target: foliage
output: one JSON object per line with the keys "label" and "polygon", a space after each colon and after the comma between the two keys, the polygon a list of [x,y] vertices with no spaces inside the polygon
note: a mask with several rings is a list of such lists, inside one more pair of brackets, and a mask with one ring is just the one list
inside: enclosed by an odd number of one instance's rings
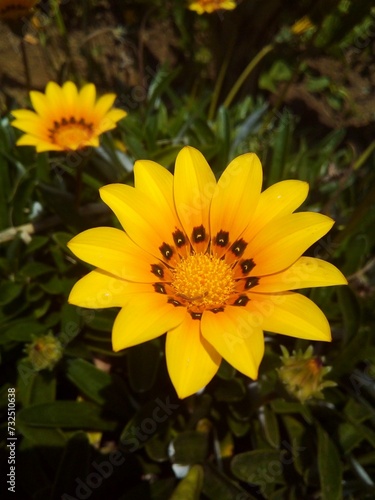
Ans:
{"label": "foliage", "polygon": [[[17,32],[8,29],[9,50],[24,51],[27,40],[37,44],[50,61],[53,80],[91,81],[104,91],[117,91],[117,105],[129,113],[115,131],[105,134],[98,149],[64,153],[36,154],[34,148],[14,146],[20,133],[10,126],[11,110],[27,103],[27,86],[36,79],[27,63],[23,92],[16,95],[8,88],[3,88],[0,133],[0,346],[2,387],[0,391],[2,471],[9,471],[7,412],[9,388],[16,388],[16,498],[48,499],[69,498],[180,499],[322,498],[327,500],[375,497],[374,410],[375,399],[374,278],[375,209],[374,103],[370,91],[375,72],[371,56],[375,17],[371,1],[336,0],[291,2],[245,0],[233,11],[201,16],[187,9],[184,1],[91,2],[40,2],[32,18],[23,18]],[[350,286],[316,289],[308,294],[323,310],[331,323],[333,343],[315,343],[314,352],[332,369],[326,378],[338,384],[323,390],[324,398],[300,403],[289,394],[279,379],[281,344],[289,350],[307,350],[308,342],[268,334],[259,380],[250,381],[223,362],[216,377],[203,392],[184,400],[177,400],[166,371],[163,338],[116,353],[112,352],[110,334],[116,310],[83,310],[66,304],[71,286],[88,271],[66,248],[67,240],[88,227],[118,224],[99,199],[98,187],[113,182],[133,183],[132,169],[135,159],[152,159],[171,169],[177,153],[185,143],[199,148],[218,176],[234,156],[254,150],[263,162],[266,186],[283,179],[294,178],[309,181],[310,193],[304,208],[322,212],[337,220],[333,230],[308,253],[333,262],[347,275]],[[31,349],[42,349],[39,338],[56,339],[58,352],[44,351],[49,363],[33,363]],[[116,73],[113,62],[116,47],[123,55],[129,80]],[[306,31],[294,33],[291,26],[306,15],[311,23]],[[150,42],[150,36],[158,36],[159,51]],[[236,90],[236,84],[244,70],[246,78]]]}

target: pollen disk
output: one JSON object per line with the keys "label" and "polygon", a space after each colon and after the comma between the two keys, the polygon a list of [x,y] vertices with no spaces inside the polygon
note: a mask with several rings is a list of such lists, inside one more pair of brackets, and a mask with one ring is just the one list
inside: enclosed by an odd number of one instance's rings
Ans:
{"label": "pollen disk", "polygon": [[49,137],[51,141],[58,145],[64,149],[78,149],[86,144],[91,138],[93,134],[93,125],[87,123],[82,119],[78,121],[73,117],[68,120],[64,119],[60,122],[55,122],[53,127],[50,131]]}
{"label": "pollen disk", "polygon": [[199,253],[190,256],[182,260],[173,271],[174,277],[172,281],[172,287],[176,290],[176,295],[188,301],[193,308],[206,309],[210,309],[224,306],[230,296],[234,291],[235,282],[232,269],[225,261],[206,254]]}

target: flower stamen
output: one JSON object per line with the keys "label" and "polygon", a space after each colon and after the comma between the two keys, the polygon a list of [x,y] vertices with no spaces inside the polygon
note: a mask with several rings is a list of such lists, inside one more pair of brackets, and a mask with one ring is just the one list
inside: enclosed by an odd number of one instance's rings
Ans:
{"label": "flower stamen", "polygon": [[94,127],[93,123],[88,123],[82,118],[77,121],[75,117],[72,116],[68,119],[64,117],[59,121],[55,120],[52,128],[48,129],[50,141],[64,149],[74,149],[85,143],[91,139],[93,135]]}
{"label": "flower stamen", "polygon": [[228,299],[235,290],[235,282],[232,268],[223,260],[211,255],[199,253],[200,254],[194,254],[180,261],[177,265],[173,272],[174,277],[171,284],[177,296],[188,302],[188,310],[201,311],[208,309],[220,308],[227,303]]}

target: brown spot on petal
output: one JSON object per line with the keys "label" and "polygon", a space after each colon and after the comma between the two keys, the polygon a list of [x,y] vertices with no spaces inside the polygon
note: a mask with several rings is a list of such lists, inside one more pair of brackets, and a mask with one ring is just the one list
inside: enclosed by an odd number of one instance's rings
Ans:
{"label": "brown spot on petal", "polygon": [[206,231],[203,225],[196,227],[193,230],[192,235],[192,239],[194,243],[199,243],[205,241],[206,237]]}
{"label": "brown spot on petal", "polygon": [[172,247],[166,243],[164,242],[159,248],[160,251],[165,259],[169,260],[171,259],[174,252]]}
{"label": "brown spot on petal", "polygon": [[246,306],[247,304],[250,300],[246,295],[240,295],[235,301],[233,305],[238,306]]}
{"label": "brown spot on petal", "polygon": [[247,242],[241,238],[242,239],[240,239],[233,243],[230,249],[233,254],[237,257],[241,257],[243,254],[247,246]]}

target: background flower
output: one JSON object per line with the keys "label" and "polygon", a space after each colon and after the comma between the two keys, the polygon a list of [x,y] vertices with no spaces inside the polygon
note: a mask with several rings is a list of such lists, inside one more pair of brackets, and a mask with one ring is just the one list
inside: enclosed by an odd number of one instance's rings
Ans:
{"label": "background flower", "polygon": [[16,145],[35,146],[38,152],[47,151],[62,151],[77,150],[88,146],[99,147],[99,136],[105,132],[116,127],[118,121],[127,116],[125,111],[112,107],[116,97],[115,94],[107,94],[96,100],[96,87],[92,84],[85,84],[79,92],[74,82],[67,81],[61,87],[54,82],[49,82],[46,88],[45,94],[35,91],[30,91],[30,98],[35,111],[30,111],[26,109],[11,111],[15,119],[11,125],[27,133],[19,138]]}

